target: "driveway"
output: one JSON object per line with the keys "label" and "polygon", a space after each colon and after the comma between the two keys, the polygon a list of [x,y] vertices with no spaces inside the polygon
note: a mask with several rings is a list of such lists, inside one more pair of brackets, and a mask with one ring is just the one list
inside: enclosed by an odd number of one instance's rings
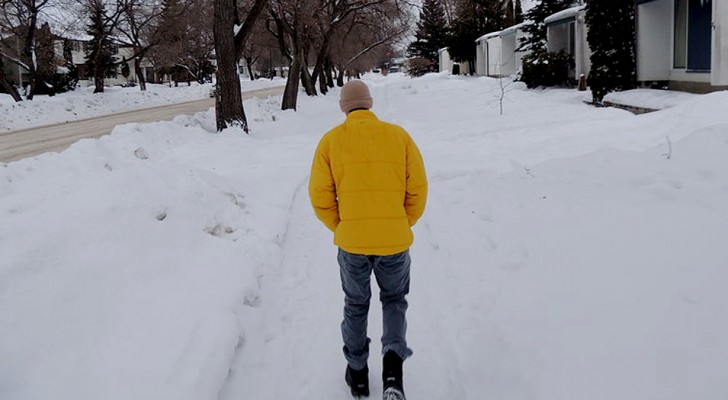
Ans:
{"label": "driveway", "polygon": [[[172,119],[176,116],[184,114],[193,114],[197,112],[205,111],[214,106],[214,98],[200,100],[137,110],[124,112],[80,120],[8,132],[0,133],[0,162],[8,162],[18,160],[47,152],[60,152],[79,140],[86,138],[97,138],[110,133],[116,125],[128,123],[145,123]],[[283,87],[276,87],[244,92],[242,93],[243,99],[279,95],[283,94]]]}

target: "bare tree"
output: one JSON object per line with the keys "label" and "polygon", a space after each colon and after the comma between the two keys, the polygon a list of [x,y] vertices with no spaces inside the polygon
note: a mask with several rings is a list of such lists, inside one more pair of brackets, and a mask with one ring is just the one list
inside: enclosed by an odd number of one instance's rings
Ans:
{"label": "bare tree", "polygon": [[[277,36],[282,53],[290,60],[290,69],[281,109],[295,109],[297,104],[298,86],[300,81],[308,95],[317,95],[314,80],[318,80],[321,92],[325,94],[329,87],[333,87],[333,73],[336,63],[333,58],[339,58],[339,65],[350,64],[377,47],[405,32],[408,28],[401,29],[398,34],[391,35],[389,28],[393,21],[406,14],[401,0],[355,0],[351,1],[333,0],[273,0],[269,15],[275,24],[269,24],[270,31]],[[376,38],[363,45],[359,45],[356,52],[363,51],[350,62],[341,60],[340,55],[334,53],[334,48],[341,49],[340,41],[357,42],[364,38],[358,36],[360,25],[369,25],[372,29],[367,34],[373,33]],[[309,55],[313,49],[315,56],[313,75],[309,75]],[[389,39],[382,40],[383,35]]]}
{"label": "bare tree", "polygon": [[174,0],[168,0],[163,3],[163,13],[156,38],[164,45],[156,46],[150,51],[150,56],[154,61],[155,68],[166,75],[177,84],[179,80],[189,81],[193,79],[201,83],[208,81],[214,72],[214,67],[211,61],[214,57],[213,18],[214,11],[210,0],[197,0],[184,3]]}
{"label": "bare tree", "polygon": [[355,15],[359,12],[364,11],[368,8],[374,8],[389,2],[386,0],[358,1],[351,2],[347,1],[323,0],[317,20],[320,33],[320,40],[313,76],[314,81],[320,77],[320,91],[325,94],[332,81],[328,78],[331,67],[331,57],[330,50],[331,42],[336,32],[347,25],[353,24],[356,20]]}
{"label": "bare tree", "polygon": [[387,2],[371,8],[359,11],[353,15],[345,31],[340,32],[335,39],[334,49],[331,54],[332,64],[337,66],[339,71],[337,79],[339,86],[343,85],[343,76],[346,70],[356,73],[374,68],[384,54],[385,50],[402,38],[411,28],[410,14],[395,2]]}
{"label": "bare tree", "polygon": [[152,48],[160,43],[159,27],[159,23],[162,13],[162,8],[156,0],[120,0],[120,5],[122,9],[122,13],[121,20],[118,27],[119,32],[123,34],[133,49],[133,56],[134,68],[141,91],[146,91],[146,79],[141,67],[141,62],[147,55]]}
{"label": "bare tree", "polygon": [[15,40],[0,40],[0,57],[28,71],[29,82],[26,99],[32,100],[38,86],[43,80],[38,71],[38,66],[36,54],[38,24],[41,11],[48,5],[49,0],[2,0],[0,4],[2,12],[0,14],[0,30],[11,32]]}
{"label": "bare tree", "polygon": [[256,24],[254,30],[251,34],[251,39],[244,44],[242,51],[242,60],[244,60],[251,81],[256,80],[256,74],[252,67],[267,53],[270,47],[276,43],[271,43],[272,39],[263,24]]}
{"label": "bare tree", "polygon": [[289,72],[282,102],[282,109],[296,109],[299,86],[299,80],[303,80],[307,94],[312,95],[317,94],[308,70],[307,56],[310,46],[314,17],[318,9],[317,1],[303,0],[270,0],[269,15],[274,23],[274,27],[269,28],[272,33],[276,35],[280,46],[281,53],[290,60]]}
{"label": "bare tree", "polygon": [[218,69],[217,73],[216,108],[216,120],[217,130],[221,131],[230,126],[240,126],[247,134],[248,125],[243,106],[238,69],[238,62],[241,56],[244,44],[253,30],[254,25],[264,9],[267,0],[255,0],[247,13],[246,19],[241,23],[239,15],[237,0],[214,0],[214,23],[213,30]]}

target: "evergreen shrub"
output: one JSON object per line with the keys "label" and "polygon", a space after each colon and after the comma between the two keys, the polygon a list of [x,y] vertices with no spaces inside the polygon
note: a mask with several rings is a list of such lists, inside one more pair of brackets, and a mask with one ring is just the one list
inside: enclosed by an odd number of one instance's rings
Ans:
{"label": "evergreen shrub", "polygon": [[574,68],[574,61],[572,56],[563,51],[557,53],[553,53],[540,49],[535,49],[533,52],[523,58],[523,72],[520,80],[524,82],[528,88],[533,88],[541,86],[566,86],[570,85],[569,74],[570,69]]}

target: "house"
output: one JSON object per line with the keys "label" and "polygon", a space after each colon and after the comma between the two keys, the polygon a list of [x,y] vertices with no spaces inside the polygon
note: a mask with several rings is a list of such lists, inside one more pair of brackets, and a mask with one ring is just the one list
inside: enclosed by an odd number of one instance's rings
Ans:
{"label": "house", "polygon": [[501,44],[500,31],[488,33],[482,36],[476,40],[477,45],[476,58],[476,74],[486,76],[501,76],[501,70],[500,66],[502,58],[501,53]]}
{"label": "house", "polygon": [[[119,40],[115,40],[111,47],[113,56],[117,65],[114,71],[108,73],[105,79],[105,85],[111,86],[120,85],[126,85],[139,82],[139,78],[136,73],[134,66],[134,47]],[[91,37],[87,36],[86,37],[70,38],[64,38],[60,40],[71,48],[71,60],[78,70],[80,80],[79,84],[86,86],[93,84],[92,79],[89,75],[88,68],[86,64],[86,54]],[[142,60],[141,66],[146,82],[156,82],[156,77],[154,68],[150,60],[146,59]],[[124,76],[126,71],[128,75]]]}
{"label": "house", "polygon": [[513,75],[522,72],[522,58],[529,53],[517,50],[527,34],[523,30],[525,23],[521,23],[507,28],[502,31],[500,35],[501,39],[501,51],[503,63],[501,68],[503,75]]}
{"label": "house", "polygon": [[452,62],[449,55],[448,48],[442,48],[438,50],[438,60],[439,72],[450,71],[452,70]]}
{"label": "house", "polygon": [[[53,51],[56,59],[58,74],[68,73],[68,69],[63,65],[69,61],[77,68],[80,86],[88,86],[93,84],[89,76],[86,58],[86,54],[91,37],[84,34],[76,36],[55,36],[53,42]],[[134,69],[133,60],[134,52],[132,47],[116,39],[112,47],[112,52],[117,63],[115,70],[108,74],[105,81],[105,85],[125,85],[139,81]],[[5,61],[4,72],[10,81],[16,85],[24,85],[29,79],[28,71],[17,64]],[[20,52],[20,40],[13,36],[6,35],[2,40],[2,46],[16,49],[16,54]],[[142,69],[147,81],[155,81],[154,68],[149,60],[145,59],[142,62]],[[124,76],[127,71],[128,75]]]}
{"label": "house", "polygon": [[476,40],[477,47],[476,56],[476,73],[480,75],[497,77],[514,75],[522,71],[522,59],[527,53],[516,51],[520,44],[521,40],[526,34],[522,29],[525,24],[521,23],[507,28],[498,32],[492,32],[482,36]]}
{"label": "house", "polygon": [[728,84],[728,3],[724,0],[637,0],[637,73],[638,81],[645,85],[667,86],[671,89],[701,93],[726,89]]}
{"label": "house", "polygon": [[470,69],[468,63],[456,63],[451,60],[448,48],[442,48],[438,50],[438,58],[439,72],[447,71],[452,73],[459,74],[470,74]]}
{"label": "house", "polygon": [[585,5],[579,5],[554,14],[544,19],[547,29],[547,51],[556,53],[562,50],[573,57],[575,65],[573,69],[569,72],[570,78],[577,80],[581,75],[588,76],[591,66],[591,52],[587,40],[587,26],[585,22]]}
{"label": "house", "polygon": [[[20,82],[24,74],[27,75],[27,71],[23,68],[14,63],[10,62],[6,60],[3,64],[3,69],[0,73],[4,74],[11,83]],[[10,54],[19,54],[21,46],[20,41],[14,34],[7,32],[0,32],[0,47],[10,50]]]}

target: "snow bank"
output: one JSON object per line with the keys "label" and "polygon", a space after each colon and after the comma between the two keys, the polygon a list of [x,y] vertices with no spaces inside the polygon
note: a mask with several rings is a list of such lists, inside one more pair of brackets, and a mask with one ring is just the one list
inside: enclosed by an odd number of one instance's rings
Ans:
{"label": "snow bank", "polygon": [[[20,129],[93,117],[101,115],[208,98],[213,85],[209,84],[200,85],[193,81],[190,86],[181,82],[179,87],[171,87],[165,84],[147,84],[147,91],[142,92],[138,87],[123,88],[118,86],[105,88],[105,92],[91,95],[94,87],[79,87],[74,91],[53,96],[35,96],[33,101],[14,102],[8,94],[0,94],[0,132]],[[259,89],[286,84],[284,80],[277,78],[273,80],[267,79],[259,79],[255,81],[241,81],[243,91]]]}

